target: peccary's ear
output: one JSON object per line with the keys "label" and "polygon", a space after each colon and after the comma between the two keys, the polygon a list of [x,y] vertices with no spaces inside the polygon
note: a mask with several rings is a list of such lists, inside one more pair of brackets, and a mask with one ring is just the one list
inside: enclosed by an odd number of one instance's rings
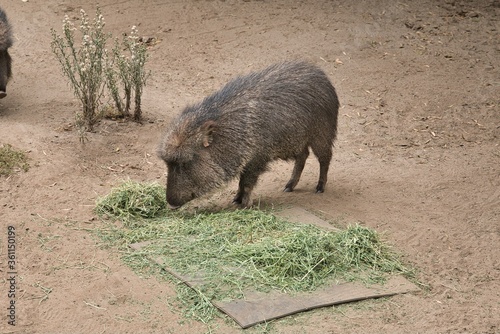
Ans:
{"label": "peccary's ear", "polygon": [[213,138],[213,133],[215,129],[216,125],[216,121],[209,120],[204,123],[201,127],[203,141],[203,145],[204,147],[208,147],[212,142]]}

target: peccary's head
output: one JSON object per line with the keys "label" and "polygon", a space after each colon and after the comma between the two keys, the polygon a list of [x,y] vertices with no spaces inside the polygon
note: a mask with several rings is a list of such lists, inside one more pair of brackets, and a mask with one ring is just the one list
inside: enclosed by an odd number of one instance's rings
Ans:
{"label": "peccary's head", "polygon": [[158,156],[165,161],[168,170],[166,194],[167,202],[171,208],[175,209],[189,201],[204,194],[225,182],[224,169],[213,158],[220,155],[213,145],[214,136],[218,129],[218,125],[214,120],[206,119],[192,112],[188,108],[177,120],[172,123],[163,138],[158,149]]}

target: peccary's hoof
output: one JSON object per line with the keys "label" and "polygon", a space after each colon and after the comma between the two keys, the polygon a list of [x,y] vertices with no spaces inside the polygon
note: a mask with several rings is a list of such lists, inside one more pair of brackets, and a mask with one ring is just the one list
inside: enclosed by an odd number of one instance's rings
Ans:
{"label": "peccary's hoof", "polygon": [[293,192],[293,189],[289,187],[287,187],[282,191],[287,192]]}
{"label": "peccary's hoof", "polygon": [[237,196],[233,199],[232,203],[240,208],[248,208],[252,207],[253,203],[253,202],[250,197],[246,196]]}
{"label": "peccary's hoof", "polygon": [[7,94],[5,93],[7,92],[2,91],[0,91],[0,99],[4,98],[4,96],[5,98]]}
{"label": "peccary's hoof", "polygon": [[240,209],[246,209],[251,208],[253,204],[252,201],[246,202],[247,203],[234,201],[231,203],[236,207]]}

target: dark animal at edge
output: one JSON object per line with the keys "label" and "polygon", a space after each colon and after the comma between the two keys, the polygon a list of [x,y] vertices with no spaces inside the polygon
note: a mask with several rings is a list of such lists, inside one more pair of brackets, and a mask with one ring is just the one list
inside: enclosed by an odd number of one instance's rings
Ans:
{"label": "dark animal at edge", "polygon": [[12,75],[11,63],[12,61],[10,56],[8,50],[12,45],[12,34],[11,27],[7,19],[5,12],[0,8],[0,98],[4,98],[7,94],[6,93],[6,89],[7,83]]}

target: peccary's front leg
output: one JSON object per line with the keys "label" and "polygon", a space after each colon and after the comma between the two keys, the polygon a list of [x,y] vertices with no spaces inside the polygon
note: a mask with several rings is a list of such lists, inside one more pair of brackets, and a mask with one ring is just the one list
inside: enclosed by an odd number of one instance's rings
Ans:
{"label": "peccary's front leg", "polygon": [[243,208],[248,208],[252,206],[251,193],[257,182],[258,178],[262,172],[264,172],[267,164],[263,165],[257,161],[249,162],[243,171],[240,176],[239,187],[238,191],[234,199],[233,198],[233,203],[237,204]]}

